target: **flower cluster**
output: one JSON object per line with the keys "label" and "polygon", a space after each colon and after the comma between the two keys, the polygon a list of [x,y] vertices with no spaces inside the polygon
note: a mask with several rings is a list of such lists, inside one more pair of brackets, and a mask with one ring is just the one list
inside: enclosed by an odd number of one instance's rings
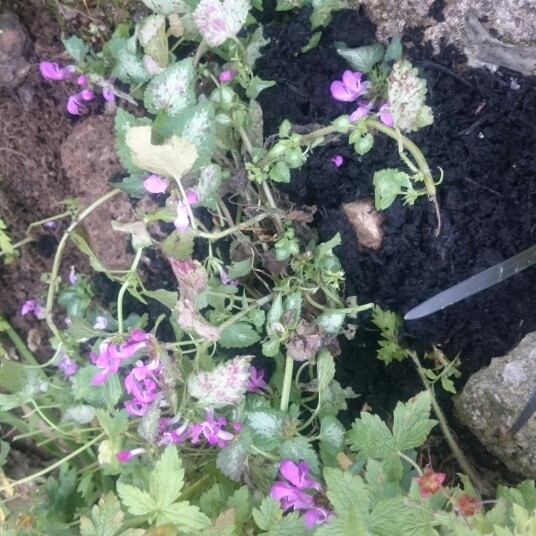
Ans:
{"label": "flower cluster", "polygon": [[160,375],[162,367],[159,361],[152,359],[146,365],[143,360],[138,360],[125,379],[124,383],[127,393],[132,396],[132,400],[125,401],[124,406],[129,414],[135,416],[141,416],[145,415],[150,405],[157,399],[161,399],[163,395],[160,386]]}
{"label": "flower cluster", "polygon": [[303,461],[298,464],[289,459],[285,459],[280,462],[279,471],[281,475],[285,480],[275,482],[271,489],[271,496],[275,499],[280,501],[283,512],[292,509],[304,512],[304,517],[307,529],[311,529],[314,525],[326,523],[333,516],[332,512],[324,507],[318,505],[315,501],[315,496],[309,492],[313,491],[317,493],[322,489],[320,483],[310,477],[308,465]]}
{"label": "flower cluster", "polygon": [[[359,71],[354,71],[346,70],[342,76],[342,80],[336,80],[331,83],[330,89],[332,97],[336,100],[344,102],[353,102],[357,101],[358,106],[356,110],[349,116],[349,120],[353,122],[368,115],[372,111],[373,103],[361,98],[366,94],[371,85],[369,81],[363,81],[363,74]],[[393,118],[390,112],[388,103],[384,103],[378,110],[378,115],[381,122],[388,126],[393,126]]]}
{"label": "flower cluster", "polygon": [[[90,83],[89,78],[86,74],[82,74],[77,77],[77,82],[79,91],[69,96],[67,103],[67,109],[70,114],[75,115],[79,115],[86,109],[86,102],[93,100],[95,96],[93,89]],[[47,80],[58,81],[68,80],[76,74],[76,65],[71,65],[64,67],[60,67],[57,63],[44,61],[39,64],[39,68],[42,76]],[[102,87],[102,92],[103,98],[107,101],[112,103],[115,99],[115,95],[109,87]]]}

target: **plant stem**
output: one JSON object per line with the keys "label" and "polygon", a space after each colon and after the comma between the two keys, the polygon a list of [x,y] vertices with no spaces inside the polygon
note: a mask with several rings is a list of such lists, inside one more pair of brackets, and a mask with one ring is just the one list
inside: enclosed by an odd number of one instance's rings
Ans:
{"label": "plant stem", "polygon": [[397,451],[398,456],[408,462],[411,466],[415,468],[419,475],[422,476],[422,471],[418,464],[402,452],[401,451]]}
{"label": "plant stem", "polygon": [[15,347],[20,356],[24,358],[33,365],[38,365],[38,362],[15,330],[11,326],[4,317],[0,317],[0,331],[4,332],[9,338]]}
{"label": "plant stem", "polygon": [[57,281],[63,253],[68,240],[75,229],[79,224],[97,208],[121,192],[119,189],[114,189],[97,200],[80,213],[69,226],[62,237],[58,246],[54,259],[50,277],[46,303],[46,319],[48,327],[59,341],[63,340],[60,330],[56,326],[53,319],[53,308]]}
{"label": "plant stem", "polygon": [[[118,294],[117,305],[118,327],[118,333],[122,335],[124,330],[123,321],[123,304],[124,294],[132,282],[128,274],[125,281],[121,287]],[[139,248],[136,253],[134,260],[129,271],[129,275],[135,272],[139,263],[143,249]]]}
{"label": "plant stem", "polygon": [[80,448],[47,467],[33,474],[16,481],[10,483],[1,487],[0,492],[6,491],[9,488],[30,482],[47,474],[53,471],[64,463],[77,456],[91,447],[92,445],[105,438],[106,434],[102,433],[86,443]]}
{"label": "plant stem", "polygon": [[475,486],[482,489],[482,484],[481,480],[470,464],[457,444],[449,429],[446,419],[437,401],[433,391],[424,373],[423,373],[421,364],[415,352],[408,352],[416,367],[420,378],[427,391],[430,393],[432,406],[433,408],[444,436],[461,468],[469,477]]}
{"label": "plant stem", "polygon": [[294,364],[294,359],[287,355],[285,363],[285,369],[282,387],[281,393],[280,410],[286,413],[288,409],[292,379],[293,370]]}
{"label": "plant stem", "polygon": [[210,233],[206,232],[198,231],[193,232],[194,236],[205,238],[211,240],[218,240],[236,232],[242,230],[246,229],[263,220],[269,217],[269,213],[261,213],[254,217],[241,223],[234,226],[218,232]]}

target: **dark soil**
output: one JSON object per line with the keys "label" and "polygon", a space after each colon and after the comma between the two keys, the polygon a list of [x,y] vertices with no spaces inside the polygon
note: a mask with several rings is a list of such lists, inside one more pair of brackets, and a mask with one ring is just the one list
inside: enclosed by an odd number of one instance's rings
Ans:
{"label": "dark soil", "polygon": [[[464,57],[448,46],[435,58],[417,34],[404,36],[405,51],[428,81],[429,99],[435,118],[434,124],[411,137],[421,148],[437,178],[441,166],[446,177],[438,190],[442,221],[441,236],[434,237],[436,222],[433,206],[423,197],[412,208],[397,202],[385,212],[385,240],[377,251],[360,248],[353,230],[340,208],[341,204],[373,196],[372,177],[376,169],[401,166],[395,143],[379,136],[372,151],[362,158],[355,155],[345,142],[317,148],[302,169],[293,173],[291,184],[282,188],[294,202],[318,206],[315,224],[324,241],[340,231],[344,244],[337,250],[347,275],[347,295],[357,295],[360,304],[371,301],[402,314],[423,300],[481,270],[522,251],[533,244],[536,185],[536,80],[503,70],[494,73],[466,68]],[[1,206],[16,241],[22,239],[28,224],[61,211],[60,200],[76,194],[71,182],[74,172],[66,173],[61,161],[61,147],[76,125],[88,119],[69,118],[65,111],[65,90],[42,80],[37,71],[38,62],[61,55],[60,30],[42,8],[11,2],[28,30],[33,44],[28,60],[33,67],[19,88],[0,90],[0,114],[3,139],[0,156],[0,172],[3,176]],[[331,99],[328,85],[348,67],[335,51],[333,41],[342,41],[352,47],[373,42],[375,27],[355,11],[338,12],[316,48],[304,55],[300,51],[312,35],[306,10],[299,17],[277,14],[278,21],[267,26],[265,34],[272,39],[256,68],[261,79],[277,81],[277,85],[261,93],[266,135],[274,133],[284,118],[297,125],[324,124],[354,108]],[[465,378],[511,348],[528,332],[536,329],[536,316],[532,311],[536,269],[530,269],[504,283],[430,317],[404,325],[405,342],[422,351],[436,344],[451,358],[460,353]],[[376,359],[377,333],[363,315],[359,332],[353,341],[341,340],[342,352],[337,364],[340,381],[360,394],[347,418],[353,419],[365,403],[384,417],[390,415],[397,400],[405,400],[421,389],[411,364],[399,363],[386,367]],[[40,274],[50,269],[50,257],[55,248],[57,233],[40,229],[35,243],[27,247],[11,267],[0,267],[0,315],[5,315],[25,336],[38,322],[17,315],[22,301],[37,294]],[[464,435],[462,441],[480,463],[480,448]],[[328,161],[335,153],[345,156],[345,164],[337,169]],[[437,16],[441,16],[441,2],[437,2]],[[92,113],[101,114],[103,109],[96,107]]]}

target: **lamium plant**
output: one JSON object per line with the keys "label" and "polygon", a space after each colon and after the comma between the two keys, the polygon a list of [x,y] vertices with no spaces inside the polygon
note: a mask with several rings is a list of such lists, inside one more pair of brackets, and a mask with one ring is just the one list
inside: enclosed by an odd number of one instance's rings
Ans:
{"label": "lamium plant", "polygon": [[[364,410],[347,430],[339,414],[358,395],[335,379],[340,334],[352,338],[351,321],[374,305],[345,294],[344,272],[334,250],[342,243],[338,234],[321,243],[306,207],[291,207],[278,192],[277,183],[288,183],[317,147],[345,137],[359,157],[372,149],[376,135],[392,138],[407,170],[383,169],[370,178],[377,210],[387,210],[398,195],[411,205],[423,194],[434,203],[440,230],[436,185],[424,156],[408,135],[433,121],[431,109],[425,104],[426,84],[402,53],[400,41],[352,50],[340,44],[339,51],[349,65],[326,89],[326,97],[347,103],[348,113],[312,130],[282,121],[277,135],[264,139],[258,94],[276,83],[256,75],[254,67],[267,41],[255,16],[263,8],[260,0],[143,0],[149,14],[134,22],[119,25],[101,51],[94,51],[76,35],[63,40],[72,61],[61,64],[44,60],[39,67],[45,83],[70,85],[66,113],[80,117],[90,112],[88,103],[100,100],[115,114],[116,150],[126,176],[88,207],[72,207],[59,217],[69,219],[41,296],[28,296],[20,312],[40,319],[50,327],[50,360],[40,364],[5,321],[0,326],[17,350],[18,359],[2,362],[0,414],[14,441],[28,438],[48,454],[46,467],[17,481],[3,473],[1,534],[106,536],[179,535],[429,535],[524,534],[536,527],[534,482],[499,489],[493,502],[482,500],[474,474],[454,480],[429,465],[421,467],[417,452],[437,422],[429,417],[433,407],[442,426],[445,422],[431,388],[438,379],[451,390],[455,366],[444,365],[425,375],[415,355],[426,389],[395,408],[391,426]],[[117,231],[129,234],[134,256],[125,270],[108,270],[94,253],[79,227],[90,214],[118,195],[154,201],[137,205],[135,221],[112,224]],[[102,304],[89,274],[66,273],[65,246],[71,240],[87,256],[92,269],[105,275],[118,289],[113,304]],[[347,8],[345,0],[278,2],[279,12],[310,5],[313,49],[334,10]],[[375,309],[375,319],[385,338],[380,355],[386,362],[409,355],[398,344],[395,320]],[[142,267],[152,257],[168,264],[175,279],[173,290],[159,288]],[[0,458],[5,464],[10,445],[1,441]],[[341,166],[344,157],[335,154],[330,164]],[[2,252],[11,251],[4,238]]]}

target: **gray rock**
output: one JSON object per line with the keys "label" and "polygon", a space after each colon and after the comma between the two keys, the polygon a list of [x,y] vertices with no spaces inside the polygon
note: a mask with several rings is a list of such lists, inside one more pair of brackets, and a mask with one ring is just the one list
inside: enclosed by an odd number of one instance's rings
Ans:
{"label": "gray rock", "polygon": [[0,15],[0,87],[13,88],[19,85],[24,79],[30,68],[30,64],[26,61],[25,57],[30,49],[31,43],[27,31],[15,15],[7,13]]}
{"label": "gray rock", "polygon": [[505,356],[494,358],[490,366],[475,373],[468,381],[462,393],[454,398],[454,410],[458,419],[474,433],[486,448],[505,464],[513,472],[525,478],[536,478],[536,415],[532,416],[517,434],[513,435],[506,433],[531,397],[536,383],[536,332],[527,335],[518,346]]}

